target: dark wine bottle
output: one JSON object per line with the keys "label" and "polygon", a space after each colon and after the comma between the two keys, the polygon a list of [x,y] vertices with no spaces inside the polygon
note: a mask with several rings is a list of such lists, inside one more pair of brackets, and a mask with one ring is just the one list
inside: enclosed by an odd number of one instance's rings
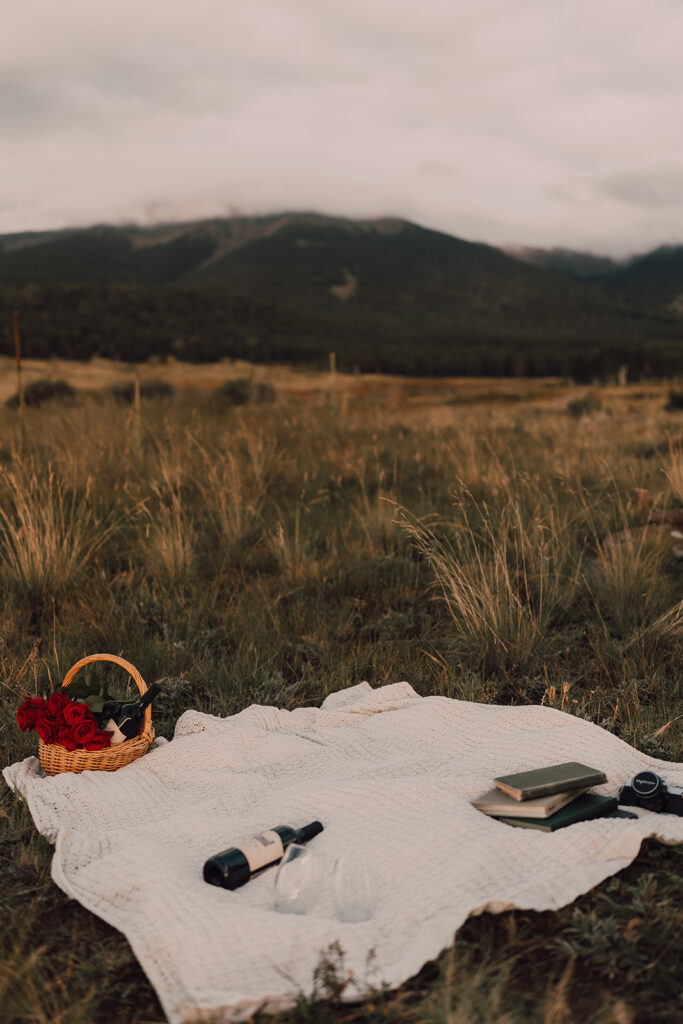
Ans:
{"label": "dark wine bottle", "polygon": [[139,734],[142,727],[142,719],[145,709],[154,699],[162,689],[158,683],[153,683],[139,699],[122,705],[120,711],[110,719],[126,740]]}
{"label": "dark wine bottle", "polygon": [[288,826],[278,826],[246,841],[239,847],[232,847],[208,859],[203,866],[203,877],[206,882],[232,890],[244,885],[251,877],[281,860],[287,847],[293,843],[304,843],[320,833],[324,826],[318,821],[314,821],[298,830]]}

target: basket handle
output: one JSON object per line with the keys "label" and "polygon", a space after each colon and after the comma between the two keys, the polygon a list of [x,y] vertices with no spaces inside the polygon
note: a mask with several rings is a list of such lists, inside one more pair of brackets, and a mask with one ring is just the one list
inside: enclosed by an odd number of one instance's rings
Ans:
{"label": "basket handle", "polygon": [[[148,688],[139,671],[128,661],[118,656],[105,653],[96,653],[83,658],[73,665],[65,675],[62,686],[67,688],[79,670],[88,664],[99,662],[111,662],[125,668],[134,680],[141,696],[146,692]],[[143,730],[151,728],[151,704],[148,704],[144,712],[144,723]]]}

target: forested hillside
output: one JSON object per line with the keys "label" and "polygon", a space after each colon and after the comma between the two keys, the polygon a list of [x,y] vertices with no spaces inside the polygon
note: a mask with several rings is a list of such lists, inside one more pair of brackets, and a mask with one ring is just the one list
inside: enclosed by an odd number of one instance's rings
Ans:
{"label": "forested hillside", "polygon": [[134,361],[173,355],[199,362],[229,357],[323,365],[334,349],[340,368],[420,374],[560,375],[589,380],[626,364],[633,376],[683,371],[683,322],[677,309],[640,304],[619,293],[607,291],[513,257],[493,247],[465,241],[400,220],[356,221],[306,214],[258,218],[236,218],[147,228],[109,227],[0,238],[0,308],[5,352],[11,349],[11,312],[20,310],[24,349],[28,355],[85,358],[96,355]]}

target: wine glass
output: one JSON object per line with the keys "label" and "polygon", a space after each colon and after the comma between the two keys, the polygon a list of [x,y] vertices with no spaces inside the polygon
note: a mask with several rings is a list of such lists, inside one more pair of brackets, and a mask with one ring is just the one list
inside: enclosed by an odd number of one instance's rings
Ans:
{"label": "wine glass", "polygon": [[334,863],[333,880],[337,916],[343,921],[350,922],[360,922],[368,920],[373,916],[374,902],[366,861],[358,854],[350,854],[339,857]]}
{"label": "wine glass", "polygon": [[304,914],[312,908],[318,896],[319,864],[313,851],[305,846],[293,843],[289,845],[277,869],[274,882],[274,906],[277,911]]}

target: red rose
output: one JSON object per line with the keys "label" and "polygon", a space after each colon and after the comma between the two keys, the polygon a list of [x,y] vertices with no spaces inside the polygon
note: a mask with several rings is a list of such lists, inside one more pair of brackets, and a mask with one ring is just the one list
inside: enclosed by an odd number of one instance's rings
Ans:
{"label": "red rose", "polygon": [[49,744],[55,742],[56,736],[56,728],[53,722],[45,717],[38,718],[35,728],[44,743]]}
{"label": "red rose", "polygon": [[53,723],[53,720],[49,714],[47,710],[47,706],[46,704],[36,709],[36,722],[35,727],[37,730],[38,723],[43,722]]}
{"label": "red rose", "polygon": [[56,742],[71,752],[77,748],[77,744],[68,728],[63,728],[57,733]]}
{"label": "red rose", "polygon": [[103,731],[97,731],[91,740],[87,741],[84,745],[86,750],[91,751],[95,751],[104,749],[110,747],[111,743],[111,732]]}
{"label": "red rose", "polygon": [[24,704],[33,708],[37,709],[46,704],[45,698],[37,697],[33,697],[31,698],[27,698],[24,702]]}
{"label": "red rose", "polygon": [[61,710],[68,704],[71,703],[70,699],[64,692],[59,692],[50,696],[47,700],[47,706],[50,713],[55,718]]}
{"label": "red rose", "polygon": [[71,733],[77,744],[84,745],[92,740],[95,735],[99,731],[97,725],[94,720],[82,720],[71,727]]}
{"label": "red rose", "polygon": [[64,716],[64,720],[68,726],[72,727],[91,716],[91,712],[87,705],[82,703],[70,703],[65,706],[63,710]]}
{"label": "red rose", "polygon": [[35,727],[36,723],[36,709],[30,705],[27,699],[19,708],[17,712],[17,724],[21,731],[26,732]]}

